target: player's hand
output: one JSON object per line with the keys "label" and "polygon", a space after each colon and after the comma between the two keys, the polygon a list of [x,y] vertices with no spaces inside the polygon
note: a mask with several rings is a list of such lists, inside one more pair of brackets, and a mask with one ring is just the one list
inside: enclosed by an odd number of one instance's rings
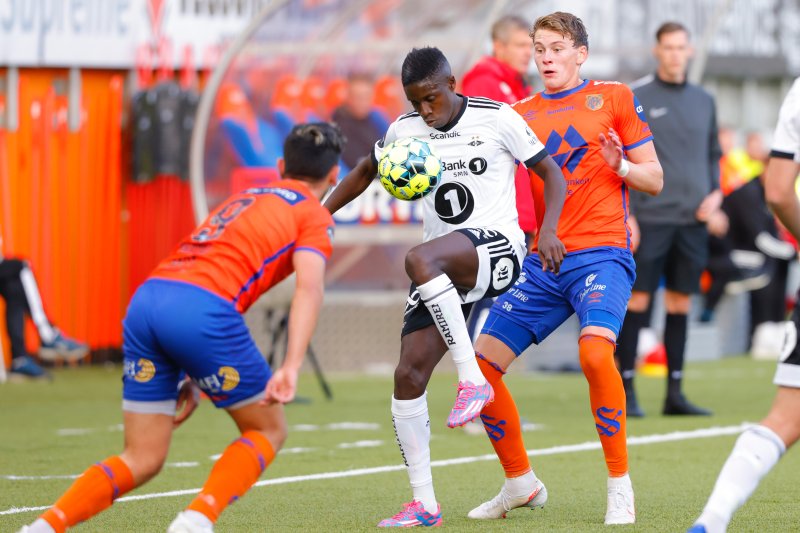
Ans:
{"label": "player's hand", "polygon": [[729,219],[725,212],[721,210],[717,210],[710,215],[706,223],[706,226],[709,233],[714,236],[720,238],[724,237],[727,233],[729,228]]}
{"label": "player's hand", "polygon": [[567,250],[554,231],[543,230],[539,232],[538,243],[538,254],[542,264],[542,271],[550,271],[556,274],[560,272],[560,268]]}
{"label": "player's hand", "polygon": [[721,190],[717,189],[708,194],[702,201],[695,214],[697,220],[701,222],[707,222],[713,213],[719,210],[723,199],[723,195]]}
{"label": "player's hand", "polygon": [[617,132],[610,127],[607,134],[600,133],[598,137],[601,148],[601,155],[610,167],[616,172],[620,167],[623,157],[623,147],[622,142]]}
{"label": "player's hand", "polygon": [[199,405],[200,389],[188,378],[180,384],[176,407],[176,414],[174,418],[173,424],[176,428],[189,418]]}
{"label": "player's hand", "polygon": [[295,397],[298,374],[297,370],[288,369],[284,367],[280,367],[273,375],[268,382],[265,393],[265,398],[259,402],[262,404],[279,403],[285,404],[292,401]]}
{"label": "player's hand", "polygon": [[641,232],[637,221],[634,216],[629,216],[627,221],[630,232],[631,252],[635,252],[637,251],[641,241]]}

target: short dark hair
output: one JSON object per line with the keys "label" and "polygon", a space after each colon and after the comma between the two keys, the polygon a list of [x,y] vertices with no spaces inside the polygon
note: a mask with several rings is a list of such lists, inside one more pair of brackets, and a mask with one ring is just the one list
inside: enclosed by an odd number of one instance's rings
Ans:
{"label": "short dark hair", "polygon": [[401,79],[403,87],[426,80],[437,74],[442,73],[450,74],[450,66],[448,61],[442,52],[437,47],[425,47],[421,48],[413,48],[407,55],[403,62],[401,72]]}
{"label": "short dark hair", "polygon": [[688,38],[691,35],[686,26],[678,22],[673,21],[669,21],[660,25],[657,30],[655,35],[657,43],[661,41],[661,37],[666,34],[678,32],[685,32]]}
{"label": "short dark hair", "polygon": [[285,165],[284,173],[287,177],[309,181],[317,181],[326,177],[329,172],[339,161],[346,140],[337,126],[333,124],[322,122],[295,125],[284,141],[283,154]]}
{"label": "short dark hair", "polygon": [[581,19],[571,13],[563,12],[555,12],[536,19],[530,33],[530,38],[534,38],[536,31],[541,30],[545,30],[552,31],[569,38],[573,40],[575,47],[585,46],[589,47],[587,31]]}

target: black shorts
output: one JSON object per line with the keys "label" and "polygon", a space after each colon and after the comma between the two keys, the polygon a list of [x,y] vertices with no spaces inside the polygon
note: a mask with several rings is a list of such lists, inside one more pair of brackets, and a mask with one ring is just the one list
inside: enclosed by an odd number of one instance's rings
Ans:
{"label": "black shorts", "polygon": [[632,290],[653,293],[658,287],[663,275],[666,279],[666,288],[673,291],[689,294],[699,292],[699,282],[708,260],[708,233],[704,224],[684,225],[673,225],[640,223],[641,242],[634,256],[636,264],[636,279]]}
{"label": "black shorts", "polygon": [[[459,290],[462,301],[462,311],[466,321],[472,308],[474,302],[483,298],[499,296],[512,286],[519,276],[524,255],[524,243],[513,243],[503,234],[494,230],[483,228],[470,228],[455,230],[469,237],[478,252],[479,265],[476,286],[467,291]],[[433,319],[420,297],[416,285],[412,282],[406,304],[401,337],[434,324]]]}
{"label": "black shorts", "polygon": [[[800,331],[800,300],[798,300],[794,308],[790,321],[784,323],[786,327],[782,351],[774,379],[776,385],[795,388],[800,388],[800,346],[798,346],[798,331]],[[800,291],[797,296],[800,298]]]}

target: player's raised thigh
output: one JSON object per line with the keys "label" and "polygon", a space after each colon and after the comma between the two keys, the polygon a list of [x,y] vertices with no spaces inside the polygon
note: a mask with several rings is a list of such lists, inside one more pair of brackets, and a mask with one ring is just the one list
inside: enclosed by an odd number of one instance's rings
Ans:
{"label": "player's raised thigh", "polygon": [[406,270],[412,281],[419,285],[426,282],[443,273],[447,274],[456,287],[470,289],[475,286],[478,269],[478,255],[472,242],[469,238],[458,232],[452,232],[416,246],[407,253],[405,261]]}

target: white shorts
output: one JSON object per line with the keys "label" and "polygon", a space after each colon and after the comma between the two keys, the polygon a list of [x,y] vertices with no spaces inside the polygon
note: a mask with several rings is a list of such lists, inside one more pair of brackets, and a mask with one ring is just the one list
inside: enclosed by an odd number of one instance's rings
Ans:
{"label": "white shorts", "polygon": [[777,385],[787,387],[796,388],[800,388],[800,352],[797,341],[798,323],[800,314],[796,305],[791,320],[784,323],[786,326],[782,351],[773,382]]}
{"label": "white shorts", "polygon": [[497,230],[486,228],[465,228],[456,230],[468,237],[472,241],[478,255],[479,264],[475,287],[468,292],[460,294],[463,303],[472,303],[484,298],[498,296],[511,287],[518,277],[521,270],[521,266],[526,254],[525,243],[509,237]]}

